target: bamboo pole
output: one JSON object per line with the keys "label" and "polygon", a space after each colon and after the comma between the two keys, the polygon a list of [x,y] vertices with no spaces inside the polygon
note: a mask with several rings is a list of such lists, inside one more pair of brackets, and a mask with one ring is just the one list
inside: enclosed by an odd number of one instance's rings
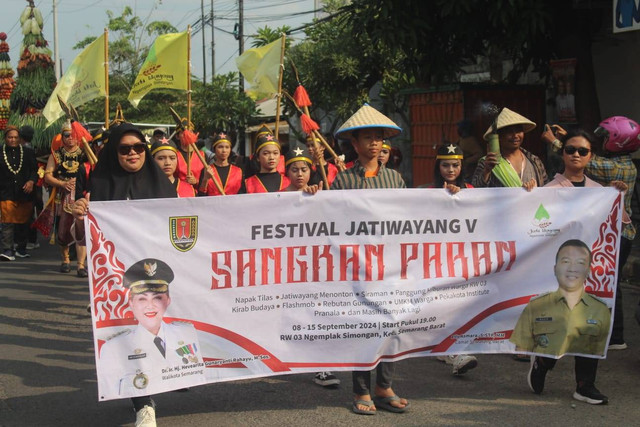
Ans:
{"label": "bamboo pole", "polygon": [[109,107],[110,109],[109,100],[109,62],[108,57],[109,59],[108,40],[108,30],[106,27],[104,30],[105,37],[104,38],[104,47],[105,55],[104,59],[105,77],[105,129],[109,129]]}
{"label": "bamboo pole", "polygon": [[284,60],[286,40],[286,34],[282,32],[281,41],[281,48],[280,65],[278,86],[277,101],[276,109],[275,132],[274,130],[276,140],[279,140],[279,130],[280,112],[282,93],[283,74],[284,66]]}
{"label": "bamboo pole", "polygon": [[[191,55],[190,51],[191,47],[191,27],[189,24],[188,29],[187,52],[187,121],[186,128],[189,128],[191,123],[191,82],[190,78],[191,66]],[[190,164],[191,156],[191,151],[192,149],[191,144],[188,144],[187,149],[187,155],[186,162],[187,172],[186,177],[192,175]],[[199,152],[196,147],[196,152]],[[203,164],[206,167],[205,161]]]}

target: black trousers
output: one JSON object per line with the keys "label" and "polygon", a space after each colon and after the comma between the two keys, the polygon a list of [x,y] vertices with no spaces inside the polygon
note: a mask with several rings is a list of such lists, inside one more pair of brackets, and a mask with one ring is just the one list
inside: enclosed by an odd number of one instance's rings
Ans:
{"label": "black trousers", "polygon": [[[391,387],[392,379],[395,370],[395,366],[393,362],[380,362],[376,368],[376,385],[383,389],[387,389]],[[353,391],[355,395],[364,395],[371,394],[370,390],[371,382],[371,371],[352,371]]]}
{"label": "black trousers", "polygon": [[[599,359],[576,356],[575,359],[575,375],[577,386],[581,387],[585,385],[590,385],[594,387],[595,383],[598,363]],[[542,357],[537,357],[542,360],[542,364],[546,369],[552,370],[557,362],[557,359]]]}
{"label": "black trousers", "polygon": [[632,247],[632,240],[625,238],[621,238],[618,270],[618,279],[616,287],[615,309],[613,321],[612,333],[610,342],[616,343],[620,343],[624,342],[623,310],[622,301],[622,291],[620,286],[622,274],[622,270],[630,254]]}
{"label": "black trousers", "polygon": [[17,245],[17,250],[23,253],[26,251],[27,240],[28,236],[28,224],[2,223],[1,240],[2,248],[2,252],[9,251],[13,251],[13,247],[14,241]]}

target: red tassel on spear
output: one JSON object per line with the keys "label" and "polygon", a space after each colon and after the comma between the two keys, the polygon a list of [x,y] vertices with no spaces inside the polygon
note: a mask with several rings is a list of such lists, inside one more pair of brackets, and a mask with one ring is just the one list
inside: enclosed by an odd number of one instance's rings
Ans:
{"label": "red tassel on spear", "polygon": [[306,90],[302,85],[302,84],[298,82],[298,86],[294,92],[293,97],[297,105],[302,108],[308,107],[312,105],[311,101],[308,94]]}
{"label": "red tassel on spear", "polygon": [[302,113],[304,114],[301,114],[301,125],[304,132],[310,135],[312,134],[314,130],[319,130],[320,128],[318,124],[313,120],[306,113]]}

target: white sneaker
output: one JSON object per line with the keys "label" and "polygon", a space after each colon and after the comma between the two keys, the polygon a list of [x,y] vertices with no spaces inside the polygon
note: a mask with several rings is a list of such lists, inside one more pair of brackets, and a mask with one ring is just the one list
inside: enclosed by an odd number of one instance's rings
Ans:
{"label": "white sneaker", "polygon": [[143,408],[136,412],[136,418],[135,427],[157,427],[156,423],[155,412],[154,407],[146,405]]}
{"label": "white sneaker", "polygon": [[27,243],[26,248],[27,250],[31,250],[39,248],[40,246],[38,242],[34,243]]}
{"label": "white sneaker", "polygon": [[340,385],[340,380],[336,377],[330,372],[319,372],[315,374],[314,381],[317,384],[324,387],[334,387]]}
{"label": "white sneaker", "polygon": [[475,356],[471,355],[464,355],[456,355],[438,356],[437,359],[444,362],[448,365],[452,365],[452,375],[461,375],[474,368],[477,366],[477,360]]}

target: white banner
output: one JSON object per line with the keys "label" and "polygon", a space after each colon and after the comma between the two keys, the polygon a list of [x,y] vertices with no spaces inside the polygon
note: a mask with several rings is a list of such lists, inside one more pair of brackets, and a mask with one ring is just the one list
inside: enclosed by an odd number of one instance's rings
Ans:
{"label": "white banner", "polygon": [[[152,394],[210,382],[302,372],[372,369],[379,361],[438,354],[515,352],[515,345],[509,339],[518,319],[532,297],[559,289],[554,270],[556,253],[563,242],[577,238],[591,247],[593,258],[585,289],[603,300],[583,304],[596,309],[614,306],[622,195],[613,188],[535,189],[531,192],[508,188],[465,190],[454,196],[441,189],[323,191],[312,197],[299,192],[159,200],[93,202],[85,223],[89,261],[94,335],[100,400]],[[552,350],[552,315],[534,315],[545,331],[534,336],[536,346],[523,352],[559,355],[576,352],[570,345],[557,354]],[[580,332],[606,340],[610,332],[609,319],[601,321],[590,315]],[[588,351],[600,358],[607,349]],[[155,286],[156,293],[141,292]]]}

